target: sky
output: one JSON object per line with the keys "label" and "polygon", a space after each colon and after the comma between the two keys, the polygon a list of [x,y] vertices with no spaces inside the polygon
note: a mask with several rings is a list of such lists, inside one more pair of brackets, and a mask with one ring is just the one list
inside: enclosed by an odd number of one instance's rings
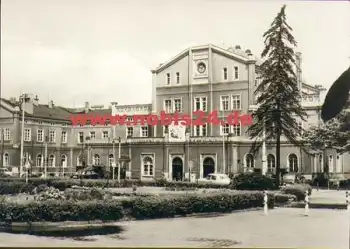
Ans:
{"label": "sky", "polygon": [[350,4],[346,1],[312,1],[244,0],[94,0],[1,0],[1,76],[2,98],[17,97],[24,92],[38,95],[40,103],[47,104],[50,99],[57,105],[76,107],[83,106],[85,101],[89,101],[91,105],[107,105],[111,102],[122,104],[138,104],[151,103],[151,70],[191,46],[198,45],[212,44],[227,48],[231,46],[240,45],[244,50],[251,49],[254,55],[260,56],[264,45],[263,35],[284,3],[286,7],[287,22],[293,29],[293,34],[298,43],[297,51],[302,53],[303,80],[310,85],[320,84],[328,88],[334,81],[350,64]]}

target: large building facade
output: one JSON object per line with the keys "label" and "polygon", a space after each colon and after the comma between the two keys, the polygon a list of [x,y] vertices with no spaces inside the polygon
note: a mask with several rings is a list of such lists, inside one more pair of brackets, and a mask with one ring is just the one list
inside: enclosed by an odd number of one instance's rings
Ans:
{"label": "large building facade", "polygon": [[[256,77],[259,66],[259,62],[249,49],[244,51],[239,47],[225,49],[212,45],[205,45],[187,49],[152,71],[152,103],[148,105],[120,105],[113,103],[106,109],[100,106],[91,106],[86,102],[84,108],[77,109],[55,106],[52,101],[46,105],[40,104],[37,97],[31,96],[25,105],[24,138],[24,156],[29,159],[32,171],[43,171],[45,163],[50,174],[69,174],[75,171],[85,157],[88,165],[111,165],[118,157],[129,158],[122,165],[128,178],[147,180],[164,176],[170,180],[180,180],[202,177],[211,172],[235,173],[262,168],[262,151],[254,155],[249,153],[252,142],[246,132],[248,128],[243,126],[215,125],[211,124],[186,127],[170,125],[166,126],[149,126],[140,124],[135,126],[117,126],[108,124],[95,126],[89,125],[73,127],[69,116],[73,114],[111,114],[127,114],[131,120],[133,115],[152,114],[159,115],[161,111],[172,113],[189,114],[195,119],[193,112],[200,110],[208,114],[217,110],[219,118],[224,118],[236,111],[245,114],[250,112],[255,103],[256,97],[254,93],[259,81]],[[3,166],[7,167],[15,173],[19,172],[21,131],[21,113],[18,100],[14,99],[9,100],[1,99],[0,126],[3,132],[2,141]],[[317,152],[306,154],[299,148],[293,146],[286,141],[282,141],[281,152],[281,166],[292,171],[309,173],[322,171],[325,163],[329,163],[331,172],[343,172],[347,170],[341,155],[337,155],[335,151]],[[301,79],[301,54],[296,69],[302,94],[302,103],[309,116],[308,122],[299,124],[306,127],[320,124],[320,108],[323,89],[303,83]],[[272,172],[275,168],[275,149],[273,144],[267,144],[266,149],[267,170]]]}

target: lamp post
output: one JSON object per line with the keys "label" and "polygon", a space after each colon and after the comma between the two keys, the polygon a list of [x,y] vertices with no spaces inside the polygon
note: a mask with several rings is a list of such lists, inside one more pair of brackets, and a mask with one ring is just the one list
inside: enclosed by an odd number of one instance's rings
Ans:
{"label": "lamp post", "polygon": [[114,182],[115,176],[115,169],[116,163],[115,148],[115,139],[113,139],[112,142],[113,157],[112,170],[112,178]]}
{"label": "lamp post", "polygon": [[23,166],[24,162],[24,154],[23,156],[24,150],[24,129],[25,111],[25,102],[30,99],[29,98],[28,94],[22,94],[19,99],[20,105],[22,110],[22,114],[21,133],[21,140],[20,157],[20,177],[22,177]]}
{"label": "lamp post", "polygon": [[44,159],[44,174],[45,178],[47,178],[47,174],[48,158],[48,136],[45,136],[45,149],[44,154],[45,152]]}
{"label": "lamp post", "polygon": [[190,153],[189,155],[190,151],[190,132],[188,128],[186,128],[186,135],[185,133],[187,144],[187,162],[189,173],[189,182],[191,182],[191,178],[192,164],[190,161]]}
{"label": "lamp post", "polygon": [[87,166],[89,166],[91,160],[90,155],[90,147],[89,143],[90,141],[90,137],[88,136],[85,137],[87,152]]}
{"label": "lamp post", "polygon": [[121,166],[121,137],[118,137],[118,182],[120,183]]}

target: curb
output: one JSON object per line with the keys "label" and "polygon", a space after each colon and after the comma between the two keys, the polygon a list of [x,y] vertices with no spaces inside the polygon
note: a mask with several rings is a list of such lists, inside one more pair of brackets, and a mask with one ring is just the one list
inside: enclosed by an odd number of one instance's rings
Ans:
{"label": "curb", "polygon": [[[309,208],[312,209],[330,209],[345,210],[347,209],[347,205],[346,204],[338,203],[309,203]],[[300,203],[292,203],[284,207],[289,208],[305,208],[305,203],[302,203],[298,202]]]}

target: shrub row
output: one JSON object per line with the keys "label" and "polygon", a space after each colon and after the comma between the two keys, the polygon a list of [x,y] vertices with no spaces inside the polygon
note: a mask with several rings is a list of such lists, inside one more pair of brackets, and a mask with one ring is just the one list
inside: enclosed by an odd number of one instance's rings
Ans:
{"label": "shrub row", "polygon": [[[181,216],[196,213],[221,212],[227,212],[263,206],[263,192],[250,191],[252,192],[236,193],[213,194],[193,196],[183,196],[149,197],[120,200],[105,200],[83,201],[85,202],[66,200],[36,201],[29,203],[12,203],[4,201],[0,203],[0,222],[4,222],[8,224],[12,222],[26,222],[49,221],[53,222],[68,221],[91,221],[95,220],[110,221],[116,221],[125,218],[143,219],[158,218],[165,218],[177,216]],[[271,193],[268,204],[269,208],[274,208],[275,202],[284,203],[289,202],[294,197],[289,195],[275,195]]]}
{"label": "shrub row", "polygon": [[[28,193],[33,191],[33,189],[41,185],[44,185],[58,189],[62,191],[73,186],[77,185],[89,187],[96,187],[101,188],[105,187],[122,188],[129,188],[135,186],[141,187],[145,186],[150,187],[162,187],[185,190],[199,188],[223,188],[214,184],[201,184],[186,182],[168,182],[163,179],[152,181],[128,180],[123,180],[119,182],[115,181],[109,181],[107,185],[107,180],[85,180],[50,178],[49,179],[35,178],[29,179],[27,184],[23,178],[4,178],[0,180],[0,194],[15,194],[24,192]],[[263,175],[254,173],[242,174],[235,177],[230,187],[229,188],[241,190],[269,190],[276,189],[275,184],[273,179]]]}
{"label": "shrub row", "polygon": [[306,190],[309,196],[312,194],[312,188],[310,185],[306,184],[296,184],[292,185],[286,186],[281,189],[281,193],[286,194],[294,195],[298,201],[303,201],[305,198],[305,194]]}

